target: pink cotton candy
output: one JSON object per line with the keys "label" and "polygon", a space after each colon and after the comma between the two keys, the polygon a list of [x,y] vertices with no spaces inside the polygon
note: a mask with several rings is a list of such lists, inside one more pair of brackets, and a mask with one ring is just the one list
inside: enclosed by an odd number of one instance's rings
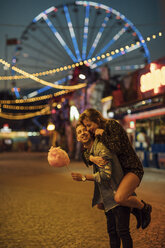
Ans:
{"label": "pink cotton candy", "polygon": [[68,154],[63,150],[59,147],[51,147],[48,153],[48,161],[50,165],[50,166],[57,167],[61,167],[68,166],[70,162],[70,160]]}

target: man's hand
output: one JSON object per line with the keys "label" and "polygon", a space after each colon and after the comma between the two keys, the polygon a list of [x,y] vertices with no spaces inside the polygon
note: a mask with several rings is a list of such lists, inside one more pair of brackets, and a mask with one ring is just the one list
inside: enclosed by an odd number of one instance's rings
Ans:
{"label": "man's hand", "polygon": [[100,167],[104,166],[107,162],[107,161],[103,159],[103,158],[98,156],[94,156],[90,155],[89,160]]}
{"label": "man's hand", "polygon": [[104,131],[104,129],[96,129],[95,134],[95,136],[101,135],[101,137]]}
{"label": "man's hand", "polygon": [[78,181],[82,181],[82,177],[83,175],[79,173],[76,173],[72,172],[71,175],[73,179],[74,180]]}

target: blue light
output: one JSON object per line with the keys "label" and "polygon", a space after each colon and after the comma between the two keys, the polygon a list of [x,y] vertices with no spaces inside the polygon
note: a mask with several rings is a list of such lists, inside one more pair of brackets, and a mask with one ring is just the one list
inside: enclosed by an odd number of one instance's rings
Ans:
{"label": "blue light", "polygon": [[18,91],[17,87],[14,87],[14,91],[16,98],[20,98],[20,95]]}
{"label": "blue light", "polygon": [[36,117],[31,120],[41,129],[45,128],[40,124],[40,122],[38,120],[39,116]]}
{"label": "blue light", "polygon": [[103,4],[99,4],[91,1],[76,1],[76,4],[79,5],[89,4],[91,6],[95,7],[99,7],[107,11],[109,11],[113,13],[115,15],[121,18],[121,20],[122,20],[132,28],[132,29],[137,35],[140,41],[141,45],[142,46],[143,46],[145,53],[145,57],[147,58],[147,62],[149,63],[151,62],[150,58],[150,54],[146,44],[145,41],[143,44],[142,40],[144,40],[141,34],[138,29],[134,26],[132,22],[129,20],[122,14],[114,9]]}
{"label": "blue light", "polygon": [[77,60],[67,45],[61,36],[55,28],[51,22],[47,17],[45,14],[43,17],[45,21],[48,25],[56,37],[59,41],[60,43],[64,48],[68,54],[74,62],[77,62]]}
{"label": "blue light", "polygon": [[105,17],[100,29],[96,37],[92,46],[88,55],[87,59],[91,58],[94,51],[96,47],[97,46],[103,32],[105,27],[106,27],[108,20],[109,22],[109,18],[111,14],[110,12],[108,13],[107,13],[106,17]]}
{"label": "blue light", "polygon": [[78,61],[81,61],[81,58],[77,42],[74,31],[72,23],[70,17],[69,12],[67,6],[64,6],[65,15],[67,20],[68,26],[72,40],[74,47],[75,51]]}
{"label": "blue light", "polygon": [[84,29],[83,40],[82,55],[82,60],[85,60],[86,58],[86,53],[87,43],[88,31],[89,19],[89,15],[90,7],[88,4],[86,7],[85,21],[84,24]]}
{"label": "blue light", "polygon": [[128,53],[134,50],[139,48],[140,46],[140,44],[138,44],[134,45],[134,46],[127,49],[118,53],[108,57],[103,60],[102,60],[98,62],[97,62],[91,66],[92,69],[98,66],[100,66],[105,63],[111,61],[116,58]]}
{"label": "blue light", "polygon": [[150,55],[149,51],[145,42],[143,44],[142,40],[144,40],[141,34],[138,29],[134,26],[132,22],[128,20],[125,16],[123,16],[123,20],[129,24],[132,29],[137,35],[139,39],[141,42],[141,47],[142,45],[145,51],[145,57],[147,58],[147,62],[150,63],[151,61],[150,59]]}
{"label": "blue light", "polygon": [[[37,91],[38,93],[39,94],[50,89],[51,88],[53,87],[47,86],[45,87],[44,87],[41,89],[40,89]],[[53,83],[57,85],[64,83],[65,81],[66,83],[66,78],[64,78],[55,82]]]}
{"label": "blue light", "polygon": [[[36,91],[35,92],[35,96],[48,90],[52,88],[53,87],[47,86],[45,87],[44,87]],[[67,78],[64,78],[60,80],[54,82],[54,84],[61,84],[66,82]],[[28,97],[32,97],[34,92],[30,92],[32,93],[28,94]]]}
{"label": "blue light", "polygon": [[119,39],[122,34],[124,34],[128,27],[125,27],[121,29],[112,39],[112,40],[109,41],[101,50],[96,56],[98,56],[106,52],[109,47],[116,41]]}

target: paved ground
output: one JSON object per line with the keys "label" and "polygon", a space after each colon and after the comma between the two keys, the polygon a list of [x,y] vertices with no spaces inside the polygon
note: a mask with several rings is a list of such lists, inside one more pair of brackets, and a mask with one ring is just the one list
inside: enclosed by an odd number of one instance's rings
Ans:
{"label": "paved ground", "polygon": [[[108,248],[108,237],[106,231],[106,224],[103,212],[91,207],[91,197],[93,190],[93,182],[76,182],[71,179],[70,172],[65,168],[50,168],[47,161],[46,154],[25,153],[21,154],[8,153],[4,153],[0,155],[0,248],[90,248]],[[152,222],[146,230],[136,230],[134,216],[131,217],[131,232],[134,242],[134,248],[165,248],[165,170],[159,171],[152,169],[147,169],[142,183],[137,192],[140,198],[150,202],[153,206],[152,218]],[[72,162],[70,165],[70,171],[80,171],[86,173],[86,169],[82,162]]]}

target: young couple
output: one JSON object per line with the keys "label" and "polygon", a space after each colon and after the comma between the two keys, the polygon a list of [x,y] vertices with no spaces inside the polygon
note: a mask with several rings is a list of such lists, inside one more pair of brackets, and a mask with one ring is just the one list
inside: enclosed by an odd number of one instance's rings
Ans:
{"label": "young couple", "polygon": [[86,166],[93,165],[93,174],[83,175],[79,173],[72,173],[72,178],[77,181],[94,181],[95,186],[92,206],[96,205],[100,208],[104,209],[107,220],[107,228],[110,239],[110,248],[120,248],[120,244],[122,240],[123,248],[129,248],[133,247],[132,239],[129,230],[129,225],[130,211],[137,217],[137,229],[141,226],[144,230],[148,226],[151,220],[151,214],[152,208],[150,204],[147,204],[143,201],[139,200],[134,192],[140,183],[144,172],[142,165],[130,143],[127,134],[120,124],[114,120],[110,120],[104,119],[100,112],[94,109],[86,109],[80,116],[78,124],[76,129],[77,139],[79,141],[83,144],[84,150],[83,155]]}

